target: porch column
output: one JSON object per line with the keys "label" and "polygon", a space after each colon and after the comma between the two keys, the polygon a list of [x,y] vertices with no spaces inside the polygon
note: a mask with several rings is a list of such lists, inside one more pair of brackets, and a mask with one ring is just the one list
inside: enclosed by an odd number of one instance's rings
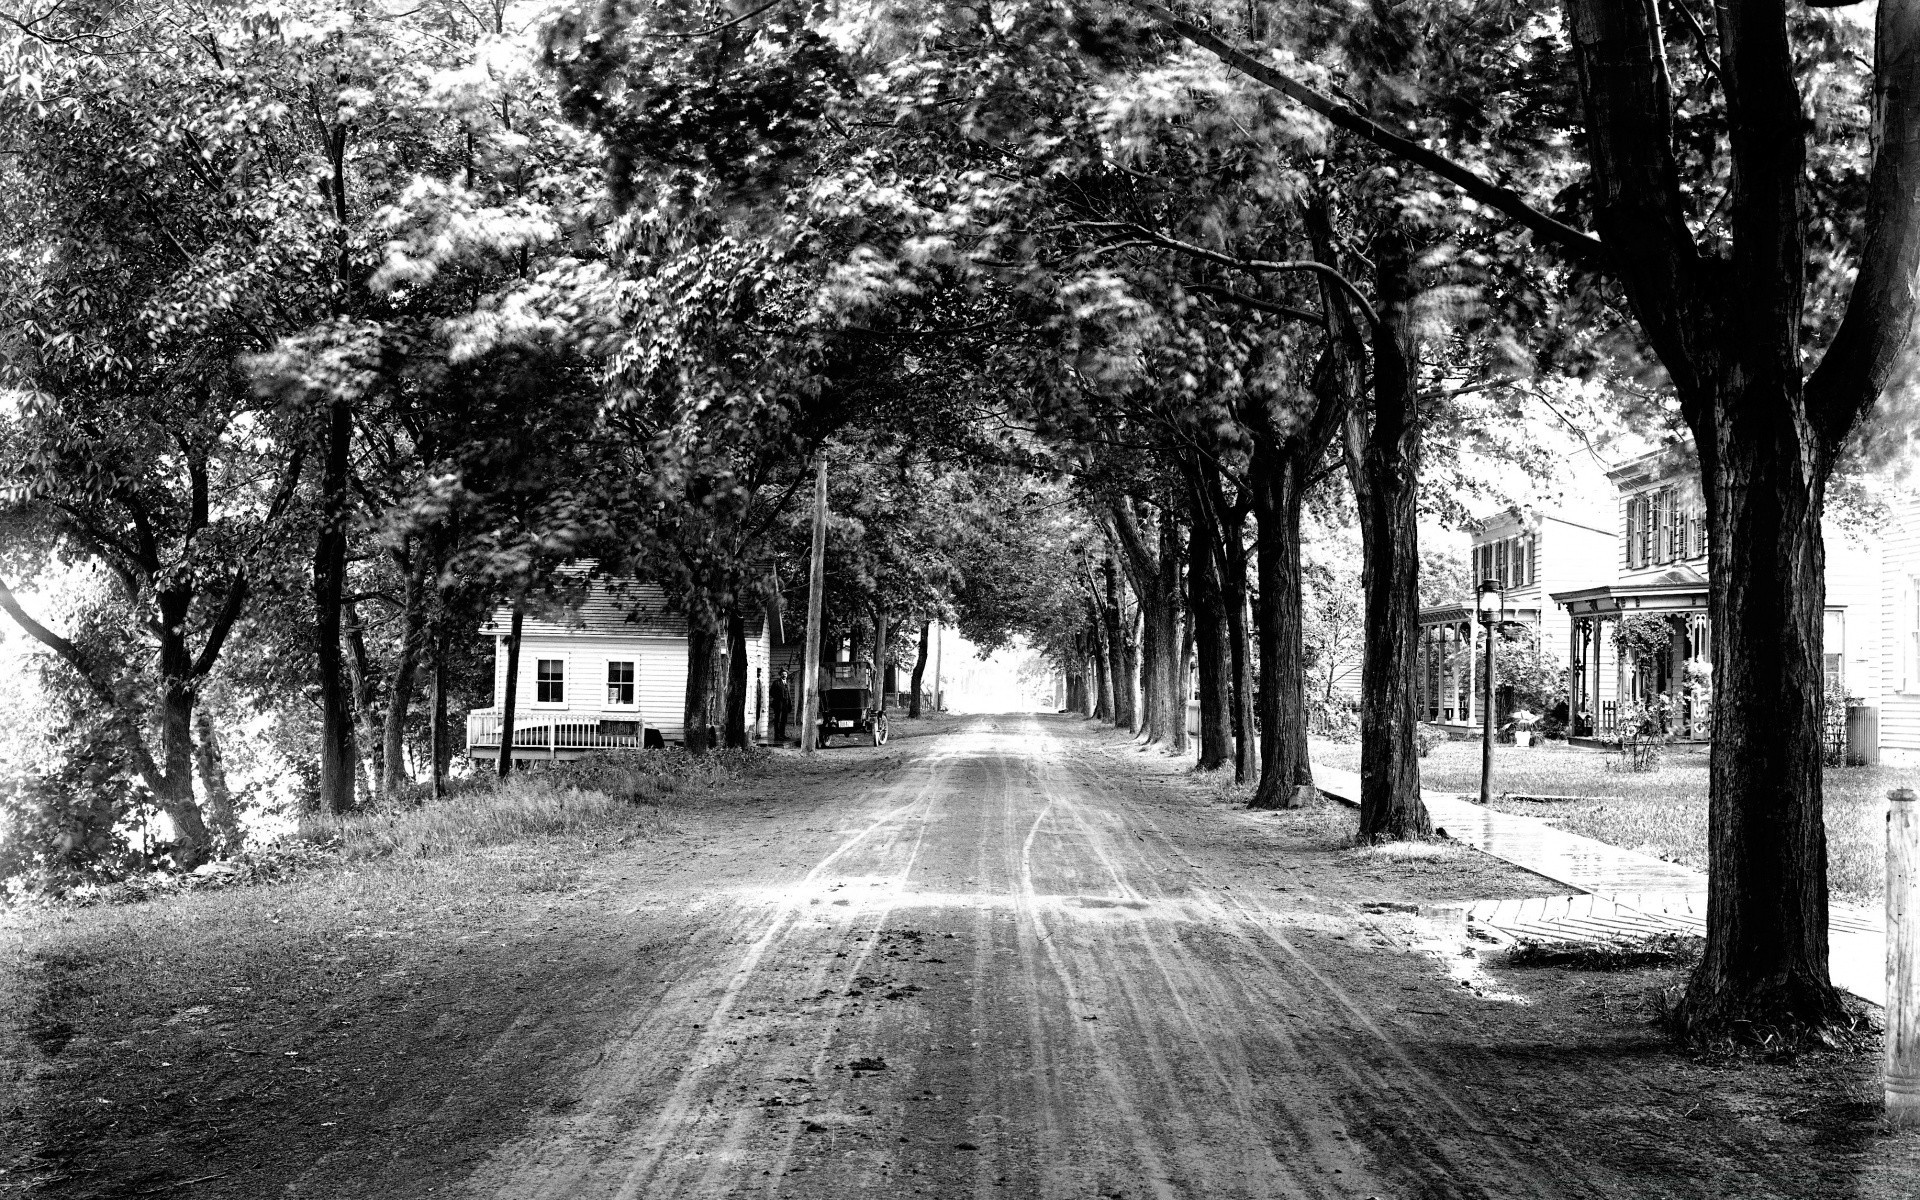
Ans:
{"label": "porch column", "polygon": [[1686,632],[1685,617],[1676,622],[1670,619],[1669,676],[1667,693],[1670,709],[1669,727],[1683,737],[1690,737],[1683,710],[1684,700],[1684,677],[1686,658]]}
{"label": "porch column", "polygon": [[1616,728],[1618,724],[1620,710],[1631,694],[1633,686],[1633,674],[1629,669],[1632,656],[1616,647]]}
{"label": "porch column", "polygon": [[1568,732],[1570,737],[1573,723],[1577,718],[1580,702],[1580,656],[1582,623],[1570,614],[1567,697],[1569,711],[1568,722]]}
{"label": "porch column", "polygon": [[1479,655],[1479,630],[1476,622],[1468,621],[1466,625],[1466,641],[1468,648],[1466,672],[1467,688],[1464,707],[1466,724],[1473,725],[1476,720],[1478,663]]}
{"label": "porch column", "polygon": [[1604,620],[1597,613],[1591,622],[1591,635],[1588,674],[1592,697],[1589,719],[1592,737],[1599,737],[1602,699],[1602,677],[1601,672]]}

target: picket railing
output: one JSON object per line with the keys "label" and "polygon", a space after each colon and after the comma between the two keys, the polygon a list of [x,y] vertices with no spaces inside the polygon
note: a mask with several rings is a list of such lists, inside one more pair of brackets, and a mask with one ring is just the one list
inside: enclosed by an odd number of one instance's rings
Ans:
{"label": "picket railing", "polygon": [[[637,716],[631,719],[589,717],[567,713],[520,712],[514,715],[513,748],[516,755],[524,757],[526,752],[545,752],[550,757],[557,757],[563,752],[581,752],[606,749],[641,748],[645,745],[645,726]],[[467,742],[469,754],[499,750],[504,715],[497,709],[470,711],[467,722]]]}

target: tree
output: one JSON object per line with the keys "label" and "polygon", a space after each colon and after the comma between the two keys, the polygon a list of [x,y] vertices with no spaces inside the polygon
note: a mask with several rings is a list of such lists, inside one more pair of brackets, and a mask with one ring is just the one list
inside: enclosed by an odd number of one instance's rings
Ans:
{"label": "tree", "polygon": [[[1919,142],[1908,135],[1920,120],[1920,26],[1901,5],[1882,5],[1876,18],[1871,105],[1875,137],[1859,238],[1858,272],[1824,356],[1807,372],[1809,272],[1819,262],[1814,299],[1831,299],[1844,289],[1846,239],[1810,222],[1810,148],[1824,148],[1836,129],[1806,121],[1796,74],[1817,61],[1831,78],[1846,59],[1846,26],[1817,11],[1799,20],[1804,52],[1797,61],[1786,5],[1769,2],[1718,5],[1713,37],[1669,42],[1653,8],[1569,0],[1567,15],[1596,238],[1340,100],[1313,89],[1149,0],[1128,0],[1140,11],[1388,153],[1435,174],[1520,226],[1575,266],[1613,278],[1666,372],[1700,455],[1709,515],[1716,703],[1711,758],[1709,944],[1678,1015],[1693,1035],[1766,1028],[1821,1031],[1845,1019],[1828,976],[1819,684],[1824,552],[1819,525],[1828,481],[1847,439],[1894,377],[1910,335],[1920,254]],[[1685,64],[1724,96],[1724,155],[1725,183],[1687,190],[1675,103],[1688,74]]]}

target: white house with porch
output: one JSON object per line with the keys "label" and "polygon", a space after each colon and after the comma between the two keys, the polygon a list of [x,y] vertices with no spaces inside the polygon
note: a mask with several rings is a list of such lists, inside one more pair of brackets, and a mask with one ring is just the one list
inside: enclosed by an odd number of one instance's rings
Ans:
{"label": "white house with porch", "polygon": [[[1543,653],[1554,653],[1568,645],[1571,623],[1564,611],[1544,601],[1547,593],[1589,579],[1596,565],[1613,561],[1616,539],[1604,520],[1569,513],[1512,507],[1469,526],[1473,580],[1496,579],[1504,592],[1506,622],[1529,627]],[[1474,597],[1469,594],[1456,603],[1427,607],[1420,610],[1417,678],[1421,684],[1415,707],[1423,721],[1464,730],[1479,728],[1485,631],[1476,618]],[[1604,665],[1611,665],[1611,649],[1603,647]]]}
{"label": "white house with porch", "polygon": [[[1607,472],[1617,491],[1619,536],[1615,554],[1589,564],[1593,569],[1582,585],[1548,592],[1555,605],[1564,612],[1570,673],[1569,702],[1575,728],[1606,739],[1616,730],[1621,702],[1664,708],[1668,730],[1683,740],[1706,739],[1711,691],[1711,628],[1708,616],[1708,528],[1695,466],[1682,456],[1664,450],[1637,458]],[[1824,528],[1826,555],[1825,671],[1831,686],[1869,702],[1880,694],[1882,577],[1875,551],[1830,521]]]}
{"label": "white house with porch", "polygon": [[[571,759],[593,751],[641,747],[682,740],[688,655],[686,619],[660,587],[628,580],[592,578],[578,607],[523,616],[514,710],[513,757],[517,759]],[[506,692],[511,609],[502,606],[479,631],[495,643],[495,667],[492,706],[468,714],[467,751],[471,758],[491,760],[498,757]],[[751,736],[758,742],[768,737],[770,639],[764,615],[754,610],[746,619],[749,694],[746,713]],[[723,640],[717,677],[724,687],[726,647]]]}

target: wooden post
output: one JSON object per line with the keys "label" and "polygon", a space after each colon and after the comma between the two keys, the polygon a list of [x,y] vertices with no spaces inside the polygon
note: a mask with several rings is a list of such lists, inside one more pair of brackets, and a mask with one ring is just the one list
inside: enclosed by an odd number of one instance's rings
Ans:
{"label": "wooden post", "polygon": [[1916,889],[1920,889],[1920,858],[1915,845],[1920,839],[1920,814],[1913,789],[1902,788],[1890,791],[1887,824],[1886,959],[1884,1080],[1886,1113],[1889,1124],[1908,1128],[1920,1126],[1920,973],[1915,970],[1920,958],[1920,913],[1916,912]]}
{"label": "wooden post", "polygon": [[826,464],[823,450],[816,454],[816,478],[805,650],[803,663],[802,706],[800,738],[802,753],[812,754],[817,750],[820,703],[819,695],[826,530]]}
{"label": "wooden post", "polygon": [[516,599],[511,617],[500,731],[500,743],[496,764],[497,776],[506,779],[513,767],[513,740],[515,731],[514,712],[517,702],[517,680],[520,656],[523,615],[520,603]]}

